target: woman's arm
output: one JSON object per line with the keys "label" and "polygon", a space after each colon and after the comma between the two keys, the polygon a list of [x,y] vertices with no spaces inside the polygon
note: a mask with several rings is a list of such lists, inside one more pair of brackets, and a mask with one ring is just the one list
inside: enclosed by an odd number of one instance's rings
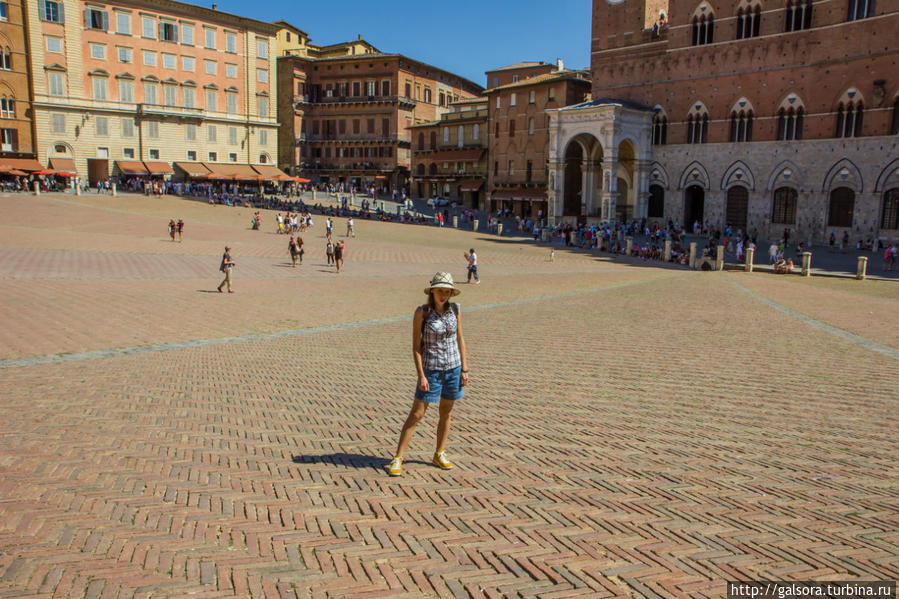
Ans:
{"label": "woman's arm", "polygon": [[461,310],[456,314],[457,322],[457,340],[461,361],[461,386],[467,385],[469,378],[469,370],[467,360],[465,343],[462,328],[460,314]]}
{"label": "woman's arm", "polygon": [[423,370],[423,366],[421,349],[422,327],[423,314],[420,307],[416,309],[413,320],[413,333],[412,337],[413,345],[413,359],[417,374],[418,380],[418,386],[420,390],[425,392],[429,390],[429,384]]}

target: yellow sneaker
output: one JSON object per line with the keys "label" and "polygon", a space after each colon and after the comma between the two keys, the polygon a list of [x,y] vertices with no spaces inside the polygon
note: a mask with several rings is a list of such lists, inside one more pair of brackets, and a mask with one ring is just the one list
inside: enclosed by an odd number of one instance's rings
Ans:
{"label": "yellow sneaker", "polygon": [[402,465],[403,457],[395,457],[391,462],[388,468],[388,474],[391,476],[400,476],[402,473]]}
{"label": "yellow sneaker", "polygon": [[444,470],[448,470],[454,467],[452,463],[446,458],[445,451],[440,451],[433,456],[432,462],[434,465]]}

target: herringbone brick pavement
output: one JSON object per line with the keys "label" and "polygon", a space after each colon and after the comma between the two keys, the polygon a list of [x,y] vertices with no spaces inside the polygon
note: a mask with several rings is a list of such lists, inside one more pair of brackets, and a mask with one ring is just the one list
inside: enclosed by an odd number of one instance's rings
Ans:
{"label": "herringbone brick pavement", "polygon": [[[274,235],[246,240],[258,279],[240,281],[236,296],[200,293],[187,273],[206,250],[184,246],[165,263],[182,279],[167,280],[163,269],[115,281],[135,265],[114,242],[107,263],[78,258],[102,248],[61,247],[76,272],[56,274],[29,250],[0,242],[21,267],[4,266],[0,300],[5,322],[34,317],[38,332],[22,330],[18,347],[3,336],[4,358],[99,348],[306,328],[282,337],[240,337],[214,346],[157,348],[147,353],[2,368],[0,382],[0,597],[722,597],[728,579],[899,579],[899,488],[895,482],[898,361],[777,310],[742,291],[741,286],[821,321],[894,348],[897,296],[887,282],[847,288],[756,274],[687,272],[557,253],[555,264],[546,263],[543,250],[477,240],[486,272],[482,286],[463,286],[463,318],[472,372],[471,387],[455,411],[448,453],[458,467],[448,473],[429,466],[437,414],[427,414],[410,448],[404,476],[393,480],[383,473],[410,402],[414,379],[409,353],[410,321],[382,317],[411,314],[427,278],[440,266],[458,271],[458,254],[472,234],[370,225],[372,250],[387,259],[359,259],[345,274],[288,276],[263,258]],[[138,229],[155,217],[126,197],[113,212],[46,199],[63,217],[71,210],[109,219],[99,234],[126,220]],[[218,207],[208,226],[222,235],[233,227]],[[131,333],[120,332],[130,302],[136,322]],[[150,250],[132,252],[137,259],[166,260]],[[413,269],[403,256],[431,253]],[[419,252],[424,233],[434,240]]]}

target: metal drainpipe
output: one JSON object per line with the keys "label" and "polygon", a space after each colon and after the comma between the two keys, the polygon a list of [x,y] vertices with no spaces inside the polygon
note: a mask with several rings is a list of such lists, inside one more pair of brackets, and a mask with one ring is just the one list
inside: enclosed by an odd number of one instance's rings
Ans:
{"label": "metal drainpipe", "polygon": [[34,102],[34,83],[33,70],[31,60],[32,59],[31,48],[30,26],[28,15],[28,3],[24,1],[20,1],[20,10],[22,17],[23,32],[25,41],[24,50],[26,54],[26,69],[28,81],[28,88],[29,96],[28,101],[31,116],[30,120],[32,137],[31,142],[32,152],[37,159],[39,155],[37,144],[38,139],[36,121]]}

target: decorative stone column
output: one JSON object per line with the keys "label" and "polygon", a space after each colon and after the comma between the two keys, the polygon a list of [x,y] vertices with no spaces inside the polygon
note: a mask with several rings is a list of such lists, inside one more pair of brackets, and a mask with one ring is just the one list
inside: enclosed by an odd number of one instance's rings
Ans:
{"label": "decorative stone column", "polygon": [[609,153],[602,162],[603,184],[601,196],[602,198],[602,219],[612,222],[617,222],[617,173],[619,164],[616,153]]}
{"label": "decorative stone column", "polygon": [[699,261],[697,258],[697,242],[690,242],[690,254],[688,263],[690,268],[693,269],[697,268]]}
{"label": "decorative stone column", "polygon": [[858,256],[857,270],[856,279],[861,280],[865,280],[866,276],[866,272],[868,257],[864,256]]}
{"label": "decorative stone column", "polygon": [[111,187],[112,196],[117,196],[117,184],[112,182]]}
{"label": "decorative stone column", "polygon": [[593,160],[584,160],[582,163],[582,181],[581,204],[581,215],[585,217],[593,216],[595,213],[596,202],[595,193],[597,186],[597,178],[601,172],[601,163]]}
{"label": "decorative stone column", "polygon": [[663,257],[665,262],[670,262],[671,260],[672,248],[672,244],[670,239],[666,239],[664,247],[664,253]]}
{"label": "decorative stone column", "polygon": [[503,227],[503,223],[502,222],[498,222],[497,225],[497,234],[498,236],[502,236]]}
{"label": "decorative stone column", "polygon": [[802,276],[810,276],[811,260],[812,256],[812,252],[802,252],[802,259],[801,272]]}
{"label": "decorative stone column", "polygon": [[478,231],[480,219],[479,218],[475,218],[472,222],[473,227],[473,231]]}
{"label": "decorative stone column", "polygon": [[722,271],[724,268],[725,252],[725,248],[722,244],[717,246],[716,263],[716,267],[715,267],[717,271]]}
{"label": "decorative stone column", "polygon": [[459,228],[459,222],[457,214],[452,217],[453,219],[453,227],[455,228]]}
{"label": "decorative stone column", "polygon": [[633,180],[634,187],[635,207],[634,217],[637,219],[645,218],[648,214],[648,201],[650,196],[649,189],[649,177],[650,161],[646,160],[636,160],[634,164],[635,168]]}
{"label": "decorative stone column", "polygon": [[547,222],[555,225],[560,223],[563,212],[564,192],[564,161],[550,160],[548,166],[550,180],[550,184],[547,188]]}
{"label": "decorative stone column", "polygon": [[39,180],[35,180],[33,183],[34,196],[35,195],[39,196],[41,192],[40,191],[40,184]]}
{"label": "decorative stone column", "polygon": [[633,238],[629,236],[628,235],[625,239],[626,243],[626,256],[630,256],[632,251],[633,245]]}
{"label": "decorative stone column", "polygon": [[754,258],[754,249],[750,247],[745,249],[745,272],[753,272]]}

